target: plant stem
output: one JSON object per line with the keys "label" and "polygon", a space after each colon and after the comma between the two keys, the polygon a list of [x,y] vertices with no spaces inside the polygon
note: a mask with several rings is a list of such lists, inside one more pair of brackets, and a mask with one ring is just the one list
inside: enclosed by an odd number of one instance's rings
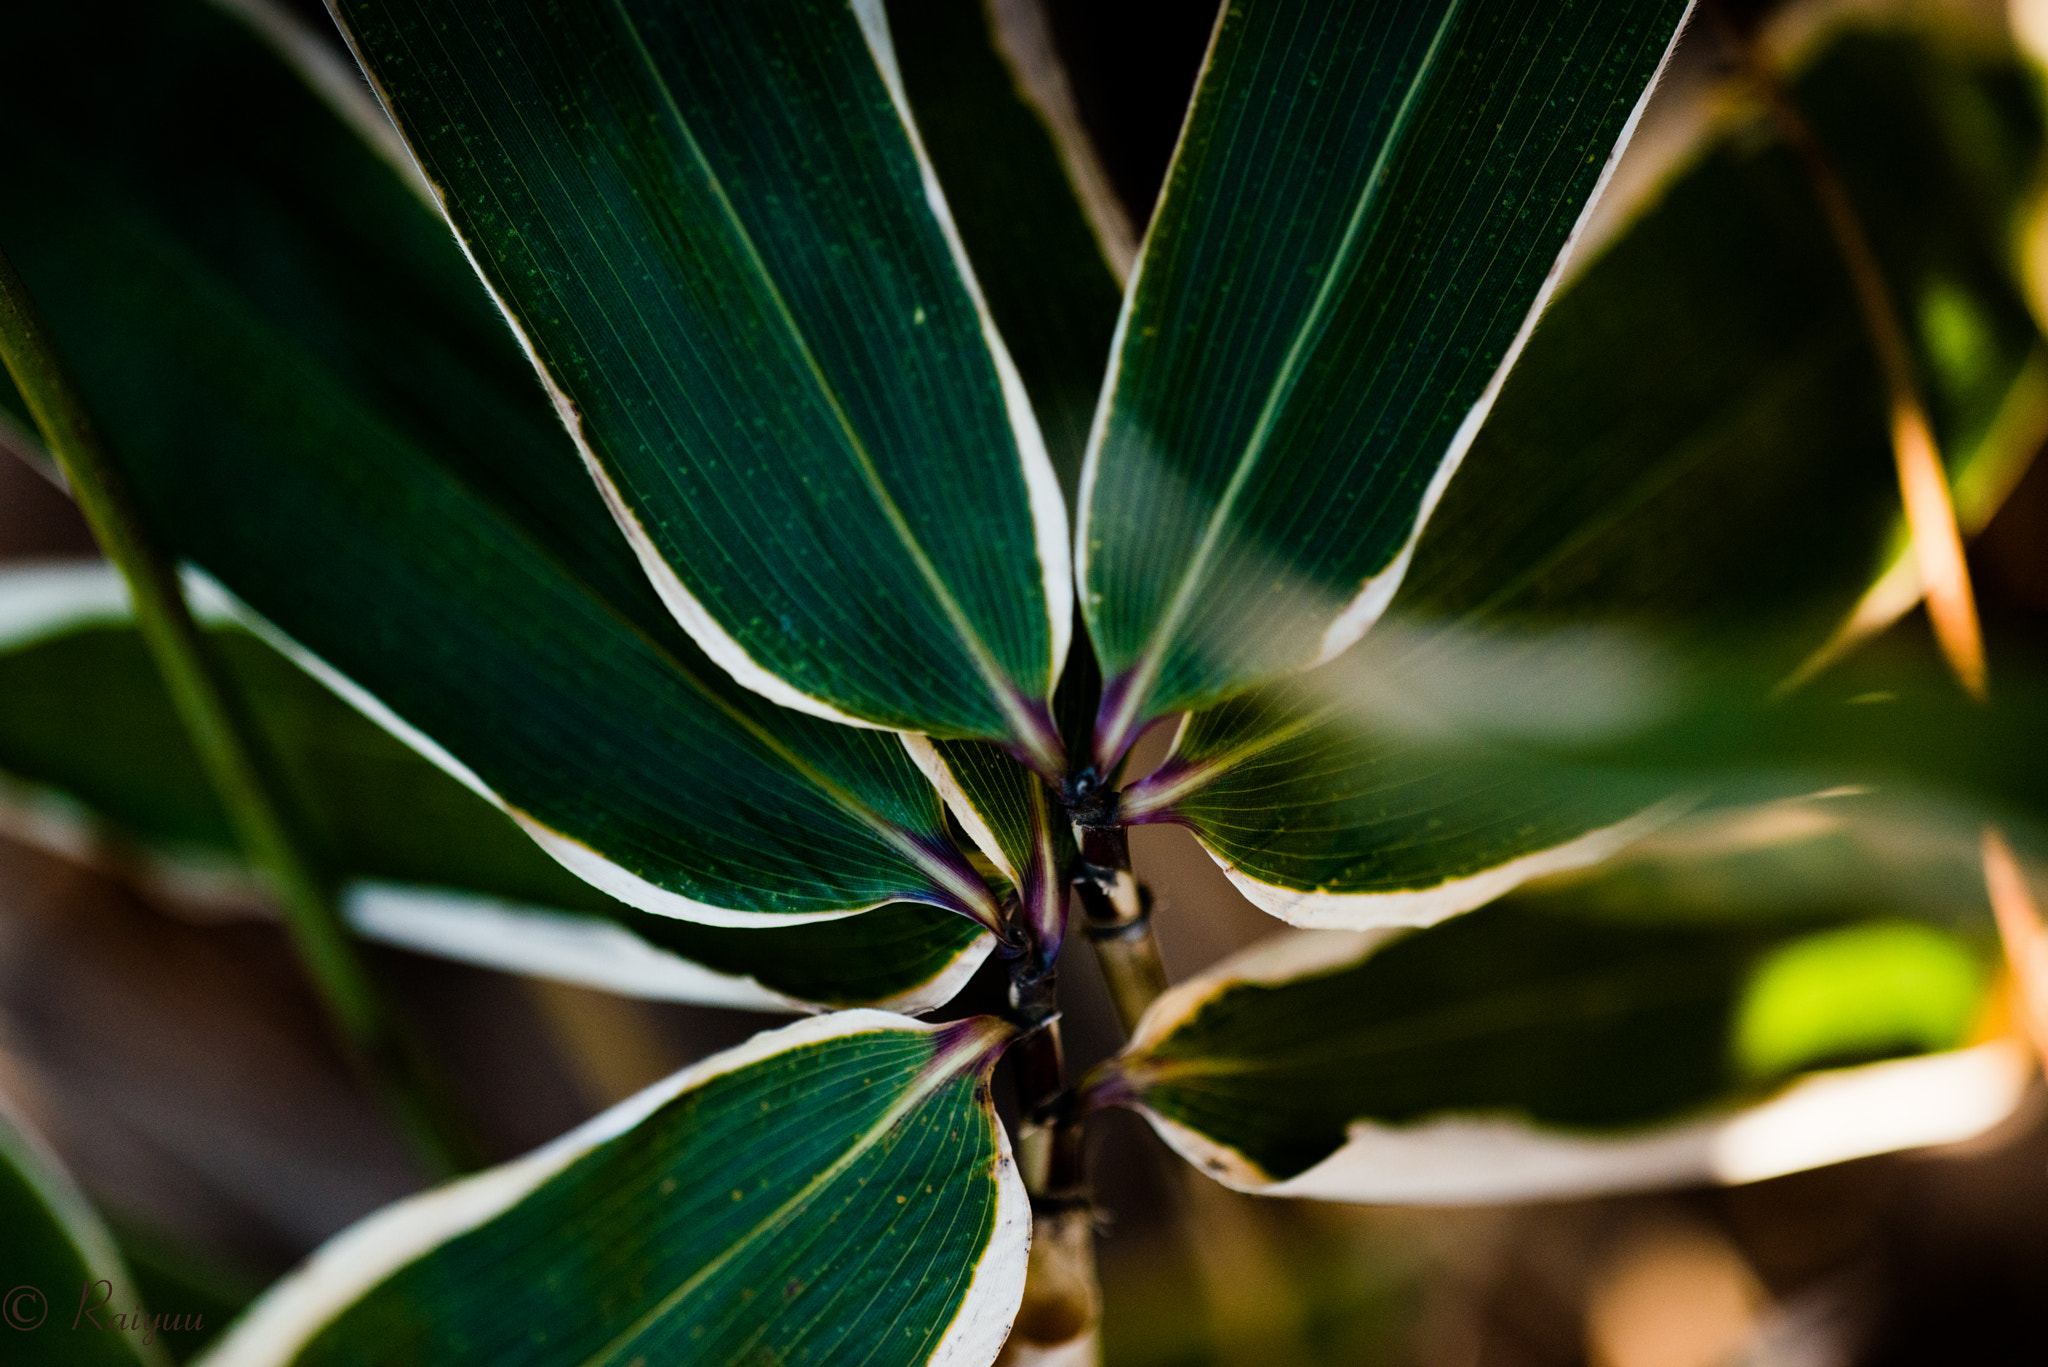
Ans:
{"label": "plant stem", "polygon": [[1093,1214],[1085,1203],[1047,1209],[1036,1204],[1024,1292],[1011,1332],[996,1367],[1044,1367],[1048,1364],[1095,1364],[1101,1360],[1096,1341],[1103,1307],[1095,1255]]}
{"label": "plant stem", "polygon": [[1084,931],[1095,949],[1116,1012],[1127,1037],[1133,1033],[1144,1012],[1168,985],[1151,923],[1151,896],[1137,881],[1131,869],[1127,829],[1121,826],[1085,827],[1082,832],[1081,869],[1074,883],[1085,917]]}
{"label": "plant stem", "polygon": [[[1216,1184],[1194,1168],[1176,1162],[1168,1176],[1200,1280],[1220,1362],[1288,1364],[1313,1360],[1299,1333],[1300,1304],[1270,1239],[1240,1195]],[[1125,1036],[1132,1035],[1144,1013],[1168,986],[1151,921],[1152,895],[1137,881],[1131,865],[1127,826],[1105,824],[1081,829],[1081,866],[1074,883],[1085,915],[1084,931],[1093,944]],[[1094,1105],[1107,1099],[1098,1091]]]}
{"label": "plant stem", "polygon": [[1064,1081],[1064,1056],[1058,1018],[1052,1018],[1019,1041],[1009,1054],[1022,1116],[1018,1139],[1019,1168],[1032,1201],[1033,1234],[1023,1301],[1000,1364],[1096,1360],[1093,1351],[1080,1348],[1084,1341],[1092,1342],[1101,1314],[1101,1297],[1094,1252],[1093,1206],[1084,1169],[1083,1120]]}
{"label": "plant stem", "polygon": [[1888,283],[1846,188],[1792,96],[1756,46],[1717,3],[1710,6],[1726,42],[1739,57],[1766,102],[1778,131],[1804,167],[1848,275],[1886,387],[1895,467],[1931,623],[1941,651],[1965,691],[1981,702],[1988,695],[1988,670],[1972,586],[1944,465],[1919,391],[1910,350]]}
{"label": "plant stem", "polygon": [[137,623],[180,717],[247,854],[267,875],[279,900],[289,935],[337,1034],[383,1093],[419,1152],[438,1174],[453,1171],[469,1147],[458,1138],[450,1113],[395,1027],[334,906],[329,885],[289,820],[279,787],[261,763],[252,732],[189,610],[172,563],[152,538],[123,476],[101,442],[83,401],[11,261],[0,252],[0,356],[27,404],[100,547],[126,580]]}
{"label": "plant stem", "polygon": [[1042,1198],[1062,1200],[1085,1195],[1085,1174],[1082,1161],[1081,1117],[1073,1111],[1064,1078],[1065,1062],[1059,1023],[1056,1019],[1045,1023],[1019,1041],[1010,1054],[1020,1112],[1019,1155],[1020,1171],[1035,1203]]}

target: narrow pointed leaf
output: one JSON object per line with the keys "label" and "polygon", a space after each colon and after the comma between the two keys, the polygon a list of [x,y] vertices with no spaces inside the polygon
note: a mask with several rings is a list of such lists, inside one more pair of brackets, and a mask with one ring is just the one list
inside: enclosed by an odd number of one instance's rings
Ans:
{"label": "narrow pointed leaf", "polygon": [[[2017,797],[1994,763],[1946,763],[1908,727],[1852,726],[1843,699],[1888,694],[1913,672],[1849,687],[1839,669],[1815,699],[1784,686],[1894,559],[1899,516],[1882,381],[1813,194],[1791,153],[1743,124],[1713,126],[1547,312],[1420,542],[1404,584],[1376,629],[1336,663],[1192,716],[1169,766],[1125,797],[1132,818],[1186,820],[1254,901],[1304,926],[1422,923],[1477,905],[1530,874],[1595,859],[1730,780],[1750,798],[1873,780],[1890,767]],[[2012,59],[1961,55],[1911,31],[1848,30],[1823,45],[1795,87],[1870,214],[1883,263],[1917,314],[1938,432],[1960,470],[2022,467],[2048,432],[2041,345],[2009,272],[2004,229],[2030,186],[2041,116]],[[1977,729],[1956,715],[1934,729],[1952,740]],[[2020,676],[2000,707],[2034,705]]]}
{"label": "narrow pointed leaf", "polygon": [[1901,636],[1864,651],[1787,696],[1772,697],[1771,684],[1799,654],[1709,633],[1681,645],[1615,628],[1412,632],[1391,619],[1343,661],[1288,688],[1273,688],[1190,718],[1168,763],[1120,795],[1125,820],[1184,822],[1249,899],[1295,925],[1340,929],[1429,924],[1480,905],[1532,877],[1598,863],[1682,817],[1764,823],[1792,800],[1873,792],[1905,813],[1888,826],[1918,856],[1928,822],[1961,834],[1965,861],[1983,821],[2037,829],[2048,825],[2048,659],[2025,631],[1993,631],[2002,687],[1987,706],[1957,691],[1939,655],[1922,636]]}
{"label": "narrow pointed leaf", "polygon": [[649,915],[615,903],[588,911],[571,911],[438,886],[361,880],[347,887],[344,910],[353,929],[380,942],[489,968],[570,983],[639,998],[775,1012],[810,1012],[825,1008],[872,1007],[911,1014],[928,1012],[953,1000],[994,947],[994,936],[958,917],[908,903],[892,903],[854,918],[771,929],[727,929]]}
{"label": "narrow pointed leaf", "polygon": [[[1081,466],[1133,247],[1128,223],[1079,119],[1043,5],[1034,0],[988,6],[941,0],[892,0],[888,7],[907,94],[975,271],[1028,390],[1064,495],[1076,499]],[[1088,751],[1102,679],[1085,631],[1073,638],[1053,702],[1054,718],[1072,768]]]}
{"label": "narrow pointed leaf", "polygon": [[1866,918],[1815,929],[1735,917],[1716,927],[1585,916],[1564,895],[1515,899],[1431,930],[1403,933],[1292,932],[1162,996],[1111,1071],[1107,1092],[1141,1107],[1173,1146],[1222,1181],[1248,1191],[1360,1201],[1495,1201],[1759,1178],[1875,1152],[1970,1137],[2007,1115],[2023,1089],[2026,1059],[2010,1039],[1963,1049],[1984,1006],[1988,945],[1917,924]]}
{"label": "narrow pointed leaf", "polygon": [[337,13],[479,268],[519,329],[638,556],[674,615],[732,676],[781,703],[833,719],[1011,741],[1056,764],[1046,708],[1067,645],[1071,595],[1064,508],[1023,389],[982,302],[910,125],[880,4],[549,7],[516,1],[479,10],[447,0],[345,0]]}
{"label": "narrow pointed leaf", "polygon": [[[1488,707],[1501,685],[1597,711],[1625,737],[1642,716],[1640,700],[1588,664],[1589,643],[1578,638],[1404,660],[1387,649],[1392,632],[1360,645],[1359,655],[1312,678],[1315,687],[1274,686],[1190,718],[1167,765],[1122,794],[1122,813],[1129,822],[1172,820],[1188,825],[1246,898],[1295,926],[1354,930],[1383,925],[1427,925],[1484,904],[1530,877],[1596,863],[1708,798],[1713,780],[1680,768],[1603,762],[1517,732],[1509,709]],[[1432,709],[1462,686],[1482,701],[1477,713]]]}
{"label": "narrow pointed leaf", "polygon": [[[496,809],[380,728],[233,621],[232,606],[202,579],[190,579],[188,591],[329,867],[352,883],[344,902],[354,927],[374,938],[472,962],[644,996],[783,1010],[813,1005],[874,1005],[919,1012],[947,1001],[993,946],[993,937],[956,913],[900,902],[854,918],[762,930],[723,930],[635,910],[568,874]],[[61,851],[125,865],[172,896],[260,900],[260,891],[129,616],[125,590],[110,566],[13,567],[0,573],[0,775],[9,781],[0,809],[8,833]]]}
{"label": "narrow pointed leaf", "polygon": [[[157,1335],[102,1329],[114,1313],[140,1312],[134,1281],[128,1274],[112,1237],[57,1158],[0,1097],[0,1230],[0,1280],[8,1286],[0,1306],[11,1367],[168,1367],[170,1359]],[[85,1328],[74,1329],[80,1301],[88,1291],[95,1306],[105,1306]],[[94,1283],[105,1281],[108,1295],[100,1296]]]}
{"label": "narrow pointed leaf", "polygon": [[[794,714],[734,685],[667,617],[454,246],[394,172],[230,19],[202,4],[128,7],[109,3],[10,15],[3,100],[11,126],[0,238],[25,277],[150,518],[175,548],[223,580],[297,658],[513,817],[572,871],[640,909],[725,924],[788,924],[910,899],[994,921],[994,901],[947,839],[938,800],[892,738]],[[59,112],[87,74],[108,96],[82,111]]]}
{"label": "narrow pointed leaf", "polygon": [[1129,294],[1083,488],[1079,553],[1084,609],[1109,684],[1096,743],[1097,766],[1112,764],[1146,721],[1329,659],[1359,637],[1392,596],[1422,528],[1482,422],[1549,291],[1553,268],[1631,124],[1686,8],[1682,0],[1615,0],[1567,5],[1370,3],[1317,9],[1239,0],[1224,7],[1168,181]]}
{"label": "narrow pointed leaf", "polygon": [[1062,490],[1070,502],[1077,496],[1081,464],[1118,313],[1122,274],[1129,267],[1130,230],[1079,122],[1044,10],[1037,0],[995,5],[942,0],[890,0],[887,7],[907,97],[987,303],[1030,394]]}
{"label": "narrow pointed leaf", "polygon": [[995,1358],[1021,1297],[1030,1221],[1028,1203],[988,1094],[988,1074],[1010,1028],[984,1018],[930,1028],[877,1012],[846,1012],[771,1031],[664,1081],[524,1159],[386,1209],[338,1237],[257,1303],[206,1361],[212,1367],[294,1364],[580,1364],[598,1361],[832,1361],[854,1356],[876,1364],[987,1364]]}

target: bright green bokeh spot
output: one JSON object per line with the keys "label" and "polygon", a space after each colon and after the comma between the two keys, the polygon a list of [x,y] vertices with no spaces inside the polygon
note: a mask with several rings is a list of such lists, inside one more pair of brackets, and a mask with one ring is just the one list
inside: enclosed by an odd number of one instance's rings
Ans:
{"label": "bright green bokeh spot", "polygon": [[1817,1065],[1953,1048],[1965,1040],[1978,1011],[1985,978],[1978,958],[1957,938],[1918,923],[1892,922],[1856,926],[1803,937],[1773,952],[1755,969],[1738,1008],[1735,1035],[1736,1059],[1745,1076],[1775,1077]]}
{"label": "bright green bokeh spot", "polygon": [[1920,302],[1919,321],[1923,339],[1945,393],[1966,396],[1976,391],[2000,357],[1990,324],[1977,303],[1966,293],[1948,281],[1937,281],[1925,291]]}

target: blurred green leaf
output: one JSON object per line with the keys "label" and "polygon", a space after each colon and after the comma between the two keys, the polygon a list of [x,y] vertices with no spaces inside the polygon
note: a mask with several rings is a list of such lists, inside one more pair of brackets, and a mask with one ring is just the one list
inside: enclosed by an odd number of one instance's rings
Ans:
{"label": "blurred green leaf", "polygon": [[1821,1064],[1891,1053],[1931,1052],[1960,1045],[1981,1012],[1986,975],[1980,958],[1943,933],[1915,923],[1878,921],[1809,936],[1784,945],[1756,965],[1737,1010],[1734,1032],[1735,1056],[1744,1075],[1768,1079]]}
{"label": "blurred green leaf", "polygon": [[[1817,931],[1780,921],[1671,926],[1585,915],[1568,891],[1550,897],[1516,896],[1437,928],[1410,932],[1292,934],[1250,951],[1160,998],[1098,1086],[1100,1096],[1141,1106],[1176,1149],[1234,1187],[1343,1200],[1502,1200],[1713,1180],[1748,1180],[1882,1150],[1963,1138],[1990,1126],[2018,1101],[2030,1064],[2011,1041],[1958,1051],[1983,1009],[1988,943],[1877,917]],[[1787,1087],[1801,1072],[1840,1067]]]}
{"label": "blurred green leaf", "polygon": [[192,1329],[163,1337],[167,1352],[178,1362],[189,1362],[205,1349],[261,1291],[261,1282],[255,1275],[208,1252],[123,1222],[113,1231],[143,1300],[149,1305],[171,1308],[181,1322],[197,1325]]}
{"label": "blurred green leaf", "polygon": [[[902,902],[853,918],[761,930],[707,927],[634,909],[582,882],[544,854],[505,815],[397,740],[222,613],[221,605],[196,594],[212,621],[211,638],[323,854],[352,885],[344,902],[356,928],[378,939],[465,960],[644,996],[783,1009],[802,1003],[931,1009],[949,998],[991,949],[993,937],[956,913]],[[231,875],[248,884],[234,835],[127,612],[124,593],[110,566],[0,570],[0,773],[33,786],[10,804],[16,832],[83,851],[122,838],[141,847],[145,874],[189,898]],[[83,805],[76,815],[33,801],[38,788]]]}

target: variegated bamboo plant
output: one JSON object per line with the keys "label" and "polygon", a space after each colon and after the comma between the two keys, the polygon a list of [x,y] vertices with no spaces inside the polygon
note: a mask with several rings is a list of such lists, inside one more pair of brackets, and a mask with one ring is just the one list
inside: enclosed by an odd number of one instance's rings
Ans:
{"label": "variegated bamboo plant", "polygon": [[[437,1131],[347,934],[649,997],[812,1013],[686,1070],[531,1155],[391,1207],[338,1237],[243,1316],[213,1363],[949,1362],[1093,1352],[1081,1127],[1103,1105],[1139,1107],[1179,1152],[1239,1189],[1357,1201],[1467,1202],[1761,1175],[1980,1132],[2012,1107],[2024,1059],[1981,1028],[1997,955],[1971,850],[1985,820],[2037,851],[2048,724],[2018,646],[1988,705],[1970,702],[1916,637],[1856,650],[1927,596],[1947,661],[1981,694],[1986,660],[1960,556],[2048,435],[2048,364],[2021,266],[2044,139],[2033,73],[1993,22],[1801,4],[1756,29],[1667,0],[1225,0],[1151,222],[1135,235],[1093,152],[1035,0],[331,0],[347,49],[267,0],[19,3],[0,21],[10,445],[60,464],[118,569],[13,566],[0,576],[0,761],[13,828],[74,845],[119,837],[160,882],[277,898],[344,1035],[378,1061],[424,1143]],[[1176,823],[1288,932],[1167,991],[1127,830]],[[25,1272],[110,1265],[74,1190],[10,1128]],[[1056,972],[1073,901],[1132,1038],[1080,1080],[1063,1071]],[[1008,971],[1008,1012],[923,1024],[988,960]],[[1013,1141],[990,1097],[1007,1050],[1024,1120]]]}

